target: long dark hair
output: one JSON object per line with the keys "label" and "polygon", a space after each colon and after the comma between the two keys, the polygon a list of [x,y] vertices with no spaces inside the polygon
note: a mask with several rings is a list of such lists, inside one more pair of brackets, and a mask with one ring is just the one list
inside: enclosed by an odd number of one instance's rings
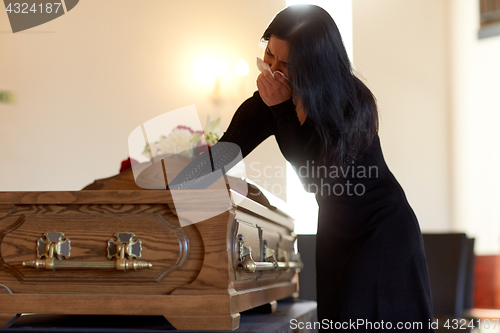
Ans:
{"label": "long dark hair", "polygon": [[355,76],[339,31],[332,17],[323,8],[313,5],[294,5],[286,8],[277,14],[261,38],[268,41],[272,35],[288,42],[289,49],[288,68],[289,77],[292,82],[295,96],[297,95],[308,117],[315,126],[315,138],[311,139],[310,144],[319,140],[321,144],[321,158],[324,163],[346,164],[347,160],[359,158],[376,137],[378,130],[378,114],[375,98],[369,89]]}

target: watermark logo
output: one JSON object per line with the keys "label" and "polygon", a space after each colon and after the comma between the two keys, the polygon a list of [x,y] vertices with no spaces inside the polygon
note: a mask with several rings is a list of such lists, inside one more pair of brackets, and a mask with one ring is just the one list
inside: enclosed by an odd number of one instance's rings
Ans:
{"label": "watermark logo", "polygon": [[4,0],[5,7],[13,33],[14,33],[32,28],[53,20],[65,14],[74,8],[78,4],[79,0],[9,0]]}
{"label": "watermark logo", "polygon": [[[197,223],[220,214],[230,209],[232,205],[241,202],[248,192],[248,187],[244,179],[246,175],[240,171],[238,178],[225,176],[229,172],[234,172],[242,158],[241,150],[236,144],[225,142],[219,142],[214,146],[207,129],[203,131],[195,104],[165,113],[147,121],[133,130],[128,137],[129,157],[139,163],[131,164],[135,182],[140,188],[170,190],[173,205],[181,226]],[[239,194],[229,192],[228,188],[232,189]]]}

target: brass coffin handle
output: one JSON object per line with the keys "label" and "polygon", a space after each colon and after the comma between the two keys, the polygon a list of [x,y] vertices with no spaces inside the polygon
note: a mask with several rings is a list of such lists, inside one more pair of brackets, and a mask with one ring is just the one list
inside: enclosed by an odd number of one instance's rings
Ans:
{"label": "brass coffin handle", "polygon": [[303,266],[299,254],[292,254],[292,259],[295,261],[278,262],[275,257],[274,250],[269,248],[266,244],[264,247],[265,253],[265,262],[255,262],[252,257],[251,248],[245,245],[244,244],[243,236],[239,234],[238,239],[240,246],[240,267],[247,273],[252,273],[258,271],[263,271],[283,269],[284,270],[291,268],[299,271]]}
{"label": "brass coffin handle", "polygon": [[134,260],[120,259],[116,261],[89,262],[83,261],[63,261],[55,260],[55,258],[47,258],[45,259],[41,259],[23,262],[23,267],[29,267],[39,269],[53,270],[60,269],[112,269],[124,271],[135,270],[140,270],[152,267],[152,264],[144,261]]}
{"label": "brass coffin handle", "polygon": [[135,240],[135,234],[127,232],[114,234],[115,238],[108,240],[107,255],[108,259],[117,258],[117,261],[99,261],[95,262],[87,261],[67,261],[61,259],[70,257],[71,243],[70,239],[64,237],[64,233],[58,232],[44,233],[45,238],[40,238],[37,242],[37,260],[23,262],[23,267],[29,267],[39,269],[53,270],[60,269],[113,269],[123,271],[136,270],[140,270],[152,267],[152,264],[145,261],[139,260],[142,254],[142,240]]}

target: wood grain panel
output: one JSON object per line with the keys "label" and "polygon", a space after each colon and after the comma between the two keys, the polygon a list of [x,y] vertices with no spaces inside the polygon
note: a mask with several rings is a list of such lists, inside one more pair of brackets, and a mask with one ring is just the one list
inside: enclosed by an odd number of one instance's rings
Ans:
{"label": "wood grain panel", "polygon": [[0,218],[2,218],[8,214],[9,212],[14,206],[11,204],[3,205],[5,204],[0,204]]}
{"label": "wood grain panel", "polygon": [[[5,312],[0,311],[0,328],[4,327],[6,325],[19,317],[19,315],[11,312],[6,312],[10,310],[6,309]],[[5,288],[5,287],[0,285],[0,295],[5,295],[10,294],[10,291]]]}
{"label": "wood grain panel", "polygon": [[[164,315],[168,314],[177,316],[198,314],[202,316],[211,315],[221,315],[228,314],[230,310],[230,299],[228,295],[223,296],[213,295],[200,295],[196,297],[191,297],[168,295],[70,295],[66,294],[58,295],[53,294],[39,295],[4,295],[0,294],[0,312],[25,312],[49,314],[78,314],[101,315]],[[219,306],[214,307],[214,303]]]}
{"label": "wood grain panel", "polygon": [[205,221],[194,224],[203,239],[204,249],[204,256],[203,265],[196,280],[175,290],[172,294],[201,294],[205,293],[220,294],[228,295],[228,289],[232,289],[233,273],[233,266],[230,260],[232,229],[235,215],[234,210],[231,210]]}
{"label": "wood grain panel", "polygon": [[[8,286],[16,292],[25,292],[33,289],[38,293],[115,293],[168,294],[181,285],[194,281],[202,264],[204,252],[201,237],[193,226],[181,228],[176,217],[164,206],[150,205],[20,205],[6,217],[0,220],[0,228],[5,231],[0,232],[0,261],[2,282],[7,272],[6,280],[13,283],[13,276],[18,283]],[[36,241],[47,232],[61,231],[72,241],[71,258],[63,260],[86,261],[107,261],[107,242],[118,232],[134,232],[143,245],[142,259],[153,264],[152,269],[125,272],[109,270],[66,270],[48,271],[22,267],[22,262],[36,259]],[[158,284],[168,277],[168,281]]]}
{"label": "wood grain panel", "polygon": [[99,190],[92,191],[40,191],[34,192],[30,191],[12,192],[0,192],[0,201],[3,204],[144,204],[162,204],[173,203],[171,195],[169,191],[159,190],[139,190],[135,191],[123,190],[116,191],[108,190],[99,191]]}

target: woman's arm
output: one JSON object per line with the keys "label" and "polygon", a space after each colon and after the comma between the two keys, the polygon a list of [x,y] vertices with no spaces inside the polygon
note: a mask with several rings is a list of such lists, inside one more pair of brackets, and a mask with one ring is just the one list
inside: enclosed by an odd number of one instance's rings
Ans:
{"label": "woman's arm", "polygon": [[218,143],[213,146],[207,151],[200,155],[181,171],[169,184],[169,189],[183,189],[204,188],[210,184],[202,181],[198,182],[195,180],[208,175],[214,171],[221,170],[225,173],[236,163],[242,158],[246,157],[251,151],[272,134],[271,128],[275,128],[274,119],[268,107],[262,100],[258,92],[255,92],[253,96],[245,101],[237,110],[227,130]]}
{"label": "woman's arm", "polygon": [[262,100],[257,90],[253,96],[245,101],[238,109],[234,115],[228,128],[220,140],[220,142],[229,142],[237,144],[240,147],[243,157],[246,157],[250,152],[271,135],[273,134],[272,128],[276,127],[272,123],[274,120],[269,110],[269,108]]}
{"label": "woman's arm", "polygon": [[313,122],[307,118],[307,116],[303,109],[296,106],[296,101],[300,106],[300,96],[292,96],[293,88],[290,82],[282,75],[272,75],[265,71],[257,77],[257,87],[264,103],[268,105],[274,118],[274,123],[277,127],[272,129],[273,133],[276,137],[281,150],[286,159],[294,166],[304,165],[314,154],[306,147],[314,132]]}

